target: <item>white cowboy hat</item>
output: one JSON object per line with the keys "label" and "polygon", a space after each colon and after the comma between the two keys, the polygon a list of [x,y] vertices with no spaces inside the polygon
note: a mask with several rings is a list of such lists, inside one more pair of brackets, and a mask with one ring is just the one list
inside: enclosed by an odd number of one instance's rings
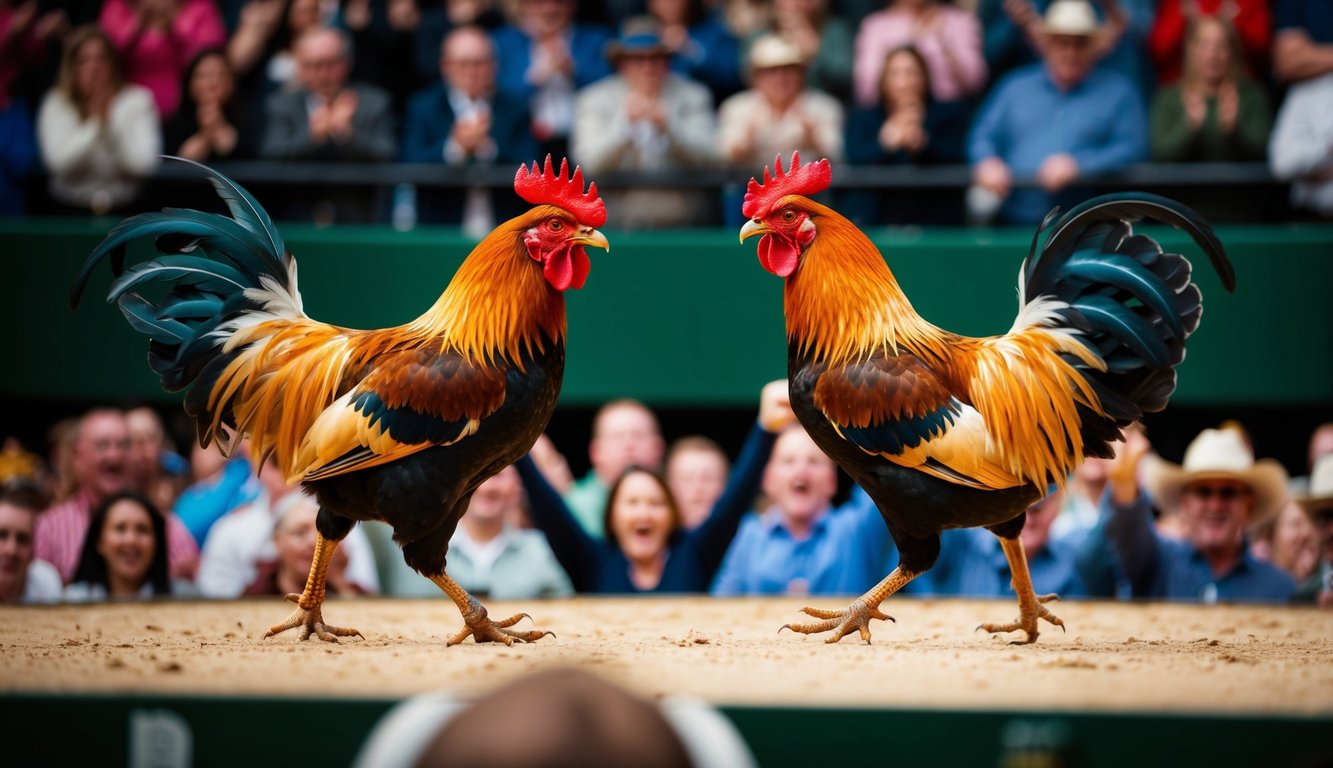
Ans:
{"label": "white cowboy hat", "polygon": [[749,56],[749,63],[752,70],[765,69],[806,64],[806,59],[798,45],[785,38],[775,34],[766,34],[758,39],[752,46]]}
{"label": "white cowboy hat", "polygon": [[1295,500],[1311,515],[1327,510],[1333,510],[1333,454],[1328,454],[1321,457],[1316,461],[1310,480],[1308,491]]}
{"label": "white cowboy hat", "polygon": [[1047,9],[1040,28],[1045,34],[1062,35],[1089,36],[1097,34],[1100,27],[1094,8],[1087,0],[1056,0]]}
{"label": "white cowboy hat", "polygon": [[1251,449],[1243,433],[1235,428],[1224,427],[1219,429],[1204,429],[1187,447],[1182,464],[1178,465],[1159,459],[1146,463],[1142,483],[1163,510],[1173,510],[1178,507],[1183,489],[1191,482],[1207,479],[1234,479],[1248,486],[1254,494],[1254,506],[1250,523],[1255,523],[1277,512],[1287,499],[1287,473],[1281,464],[1272,459],[1255,460]]}

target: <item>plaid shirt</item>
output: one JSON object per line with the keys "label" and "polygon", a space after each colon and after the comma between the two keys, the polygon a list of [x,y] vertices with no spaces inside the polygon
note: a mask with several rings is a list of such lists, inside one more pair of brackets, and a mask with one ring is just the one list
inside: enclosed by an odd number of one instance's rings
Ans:
{"label": "plaid shirt", "polygon": [[[37,519],[34,532],[34,556],[55,566],[65,584],[70,582],[77,568],[91,517],[92,502],[87,493],[81,491],[69,500],[46,510]],[[173,514],[166,512],[168,558],[173,576],[191,576],[199,555],[197,544],[182,522]]]}

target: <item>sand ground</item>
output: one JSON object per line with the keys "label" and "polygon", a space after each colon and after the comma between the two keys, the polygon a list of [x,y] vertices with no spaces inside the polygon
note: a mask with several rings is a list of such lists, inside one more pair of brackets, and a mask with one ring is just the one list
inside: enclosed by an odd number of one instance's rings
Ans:
{"label": "sand ground", "polygon": [[323,614],[329,623],[359,628],[366,636],[336,644],[298,640],[293,631],[264,641],[264,630],[287,616],[289,604],[272,598],[246,601],[0,608],[0,692],[143,692],[172,694],[397,697],[438,689],[472,697],[534,669],[566,664],[590,669],[646,695],[689,694],[720,704],[935,708],[1069,709],[1333,714],[1333,611],[1295,608],[1068,602],[1052,605],[1069,630],[1045,626],[1037,644],[1020,647],[973,629],[981,621],[1009,621],[1017,612],[1013,601],[892,600],[884,606],[898,623],[874,622],[872,645],[850,637],[835,645],[777,629],[802,618],[799,606],[841,607],[843,599],[581,599],[490,604],[492,617],[524,611],[556,635],[528,645],[464,644],[447,649],[443,643],[462,623],[449,601],[370,599],[330,601]]}

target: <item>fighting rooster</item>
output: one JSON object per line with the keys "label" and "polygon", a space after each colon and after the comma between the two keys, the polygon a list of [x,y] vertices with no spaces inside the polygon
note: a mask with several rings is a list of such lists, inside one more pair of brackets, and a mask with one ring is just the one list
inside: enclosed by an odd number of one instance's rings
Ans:
{"label": "fighting rooster", "polygon": [[[448,543],[478,484],[525,454],[546,426],[561,390],[566,332],[565,290],[583,286],[590,267],[584,246],[610,247],[597,228],[605,222],[605,207],[593,183],[585,194],[581,169],[553,171],[549,155],[543,168],[520,166],[513,185],[517,193],[535,207],[497,227],[473,249],[433,307],[407,325],[375,331],[352,330],[317,322],[303,312],[295,262],[267,214],[247,192],[223,175],[204,168],[232,217],[174,209],[135,216],[117,225],[91,254],[70,293],[75,308],[94,265],[109,254],[116,278],[110,292],[133,327],[150,337],[149,362],[168,392],[190,388],[183,405],[196,420],[201,444],[217,439],[229,452],[243,434],[249,436],[256,464],[271,454],[292,483],[299,481],[319,502],[317,546],[304,592],[287,598],[298,606],[287,620],[271,628],[266,637],[294,628],[327,641],[360,633],[323,623],[326,571],[338,543],[360,519],[389,522],[408,564],[438,585],[458,605],[466,626],[448,641],[534,641],[546,633],[510,629],[524,614],[493,622],[482,605],[444,572]],[[160,257],[123,271],[127,243],[154,237]],[[142,292],[165,294],[154,303]]]}
{"label": "fighting rooster", "polygon": [[984,526],[999,538],[1011,568],[1021,616],[1013,623],[980,625],[990,633],[1024,630],[1027,644],[1037,639],[1039,619],[1064,627],[1033,590],[1020,537],[1026,509],[1052,483],[1059,485],[1084,456],[1109,456],[1122,428],[1145,413],[1162,410],[1175,387],[1175,371],[1201,315],[1201,290],[1191,282],[1191,264],[1181,255],[1164,253],[1152,238],[1131,232],[1130,222],[1147,216],[1185,229],[1208,255],[1227,289],[1234,290],[1234,273],[1218,238],[1194,212],[1170,200],[1145,194],[1108,195],[1087,202],[1056,218],[1055,211],[1042,223],[1019,273],[1019,315],[1006,335],[975,339],[946,332],[917,315],[872,242],[844,217],[806,197],[826,189],[831,176],[827,159],[803,166],[794,152],[788,172],[777,158],[775,173],[749,183],[740,240],[762,234],[757,253],[763,268],[784,279],[791,405],[811,437],[875,500],[900,551],[899,565],[890,575],[843,610],[803,609],[820,621],[787,626],[805,634],[832,631],[831,643],[856,630],[869,642],[869,619],[889,619],[879,608],[883,600],[935,564],[941,529]]}

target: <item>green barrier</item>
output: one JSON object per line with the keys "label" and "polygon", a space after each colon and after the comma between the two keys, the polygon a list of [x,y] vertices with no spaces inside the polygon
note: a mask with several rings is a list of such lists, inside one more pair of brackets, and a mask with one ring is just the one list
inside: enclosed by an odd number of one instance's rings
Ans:
{"label": "green barrier", "polygon": [[[781,306],[782,282],[759,267],[753,242],[739,245],[733,230],[609,234],[612,252],[589,251],[594,265],[586,287],[567,296],[570,328],[563,405],[593,405],[612,397],[633,396],[658,406],[750,406],[761,383],[785,374],[786,355]],[[1229,296],[1192,242],[1174,229],[1149,229],[1168,248],[1190,254],[1205,295],[1205,316],[1181,368],[1175,403],[1183,405],[1326,405],[1333,401],[1333,225],[1218,227],[1237,269],[1239,292]],[[113,309],[99,301],[110,281],[104,268],[93,279],[84,305],[74,314],[67,309],[67,290],[82,261],[115,221],[47,220],[0,222],[0,246],[9,288],[0,309],[4,329],[0,395],[16,398],[104,400],[165,398],[145,362],[146,344]],[[410,321],[434,302],[471,246],[455,230],[421,229],[403,234],[384,227],[281,226],[289,248],[298,256],[305,309],[315,319],[350,327],[376,328]],[[923,316],[947,330],[972,335],[1003,334],[1016,314],[1015,279],[1033,233],[1025,230],[872,231],[910,300]]]}

